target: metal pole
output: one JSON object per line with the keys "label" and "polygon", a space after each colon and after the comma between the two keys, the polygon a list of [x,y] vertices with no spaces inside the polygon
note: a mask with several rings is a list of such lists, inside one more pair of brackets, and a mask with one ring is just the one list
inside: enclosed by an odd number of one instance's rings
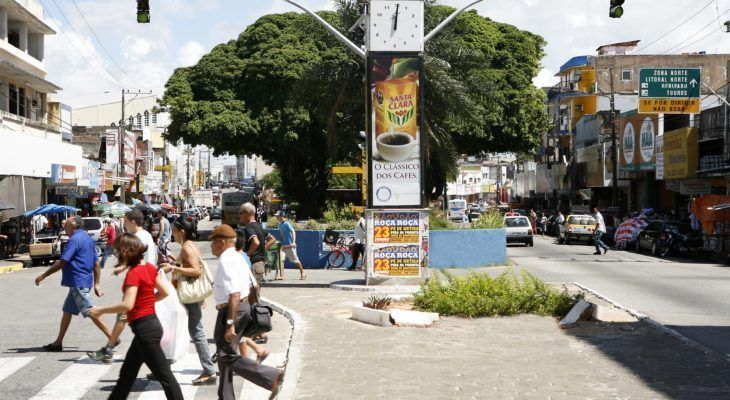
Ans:
{"label": "metal pole", "polygon": [[702,81],[702,85],[703,85],[710,90],[713,94],[727,105],[730,105],[730,104],[726,99],[721,96],[711,87],[703,82]]}
{"label": "metal pole", "polygon": [[443,29],[447,25],[460,14],[465,11],[469,8],[484,0],[475,0],[458,10],[453,13],[443,21],[435,28],[424,37],[424,43],[431,39]]}
{"label": "metal pole", "polygon": [[616,207],[617,205],[618,188],[617,183],[618,179],[617,162],[616,124],[615,115],[615,102],[614,87],[613,68],[609,68],[610,77],[611,103],[611,114],[610,119],[612,136],[611,134],[612,146],[611,154],[612,160],[612,207]]}
{"label": "metal pole", "polygon": [[346,37],[336,29],[315,13],[306,7],[299,4],[293,0],[283,0],[301,9],[311,16],[326,29],[336,36],[339,41],[354,51],[358,55],[362,58],[366,60],[366,55],[365,51]]}
{"label": "metal pole", "polygon": [[120,200],[121,204],[126,202],[125,187],[125,183],[124,179],[126,171],[125,172],[124,148],[126,132],[125,102],[125,91],[126,90],[122,89],[122,101],[121,105],[122,117],[122,122],[120,125],[120,155],[119,159],[120,163],[120,171],[119,178],[121,178]]}
{"label": "metal pole", "polygon": [[209,147],[208,152],[208,167],[207,165],[208,172],[208,176],[206,180],[206,188],[210,188],[211,186],[211,180],[212,176],[211,171],[211,151]]}

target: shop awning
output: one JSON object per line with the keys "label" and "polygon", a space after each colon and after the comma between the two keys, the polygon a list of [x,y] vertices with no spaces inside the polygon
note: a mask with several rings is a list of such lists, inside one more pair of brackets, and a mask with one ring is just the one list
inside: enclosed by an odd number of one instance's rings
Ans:
{"label": "shop awning", "polygon": [[40,214],[66,213],[76,213],[79,209],[73,207],[62,205],[50,204],[46,204],[35,209],[27,212],[25,214],[26,217],[29,217]]}

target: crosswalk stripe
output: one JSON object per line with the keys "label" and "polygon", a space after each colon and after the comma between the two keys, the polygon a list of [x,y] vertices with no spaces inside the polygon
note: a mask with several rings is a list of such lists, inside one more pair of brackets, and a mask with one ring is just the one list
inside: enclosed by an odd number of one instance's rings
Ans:
{"label": "crosswalk stripe", "polygon": [[[197,353],[193,352],[188,354],[179,361],[172,365],[172,370],[174,375],[180,386],[182,392],[185,399],[193,400],[197,391],[198,386],[192,386],[192,380],[198,377],[202,370]],[[156,400],[165,398],[161,385],[156,381],[150,381],[138,398],[138,400]]]}
{"label": "crosswalk stripe", "polygon": [[49,383],[35,396],[30,400],[71,400],[80,398],[102,377],[109,372],[111,365],[101,363],[91,360],[87,357],[81,357]]}
{"label": "crosswalk stripe", "polygon": [[36,357],[12,357],[10,358],[0,358],[0,382],[1,382],[8,377],[32,361]]}

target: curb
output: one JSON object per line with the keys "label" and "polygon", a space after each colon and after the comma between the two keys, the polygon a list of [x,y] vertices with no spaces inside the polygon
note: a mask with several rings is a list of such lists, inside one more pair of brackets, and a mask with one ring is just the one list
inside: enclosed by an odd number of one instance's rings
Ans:
{"label": "curb", "polygon": [[684,344],[690,347],[701,351],[707,355],[717,358],[722,361],[726,362],[730,362],[730,355],[723,354],[683,335],[675,330],[668,327],[646,315],[636,310],[624,306],[601,294],[596,291],[576,282],[570,282],[585,291],[591,293],[597,297],[609,303],[613,306],[626,312],[638,319],[645,322],[661,331],[674,337],[681,341]]}
{"label": "curb", "polygon": [[292,326],[292,332],[286,355],[286,376],[281,389],[277,397],[278,400],[288,400],[295,399],[296,386],[298,382],[301,372],[301,352],[303,345],[305,326],[303,318],[295,311],[281,304],[264,297],[260,299],[269,305],[277,312],[287,318]]}
{"label": "curb", "polygon": [[25,264],[21,263],[14,263],[9,265],[3,266],[0,267],[0,274],[2,274],[19,271],[23,269]]}
{"label": "curb", "polygon": [[332,289],[346,291],[366,292],[371,293],[375,292],[380,293],[396,293],[413,294],[419,290],[421,286],[411,285],[380,286],[376,285],[372,286],[354,285],[330,284],[328,288]]}

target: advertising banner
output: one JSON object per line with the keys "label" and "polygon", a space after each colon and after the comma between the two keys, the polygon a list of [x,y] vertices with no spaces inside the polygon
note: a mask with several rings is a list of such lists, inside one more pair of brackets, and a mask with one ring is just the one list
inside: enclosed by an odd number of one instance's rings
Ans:
{"label": "advertising banner", "polygon": [[[135,174],[135,160],[137,155],[136,144],[136,138],[134,132],[125,131],[124,152],[124,159],[125,163],[123,176],[129,179],[133,178]],[[119,166],[121,150],[119,146],[119,141],[116,140],[119,133],[118,129],[108,129],[106,135],[106,163],[113,165],[115,173],[119,173]]]}
{"label": "advertising banner", "polygon": [[424,207],[423,174],[422,160],[424,140],[421,134],[422,105],[421,100],[422,58],[411,56],[370,56],[368,61],[369,103],[370,118],[368,130],[369,151],[368,164],[369,168],[368,205],[372,208],[391,208]]}
{"label": "advertising banner", "polygon": [[656,136],[655,147],[656,147],[655,152],[656,156],[655,161],[655,172],[656,180],[664,180],[664,145],[663,147],[664,140],[664,136]]}
{"label": "advertising banner", "polygon": [[658,131],[658,123],[656,115],[651,115],[639,114],[635,110],[620,114],[620,122],[621,156],[619,157],[620,169],[624,171],[633,171],[640,170],[653,171],[655,168],[655,142]]}
{"label": "advertising banner", "polygon": [[388,210],[390,211],[368,211],[368,246],[372,255],[368,263],[370,276],[391,277],[419,277],[423,268],[427,267],[428,243],[428,212]]}
{"label": "advertising banner", "polygon": [[694,177],[698,166],[698,147],[697,128],[682,128],[664,134],[663,144],[664,152],[664,179],[677,179],[690,178]]}
{"label": "advertising banner", "polygon": [[76,167],[71,165],[53,164],[51,166],[51,184],[58,185],[71,185],[76,184]]}

